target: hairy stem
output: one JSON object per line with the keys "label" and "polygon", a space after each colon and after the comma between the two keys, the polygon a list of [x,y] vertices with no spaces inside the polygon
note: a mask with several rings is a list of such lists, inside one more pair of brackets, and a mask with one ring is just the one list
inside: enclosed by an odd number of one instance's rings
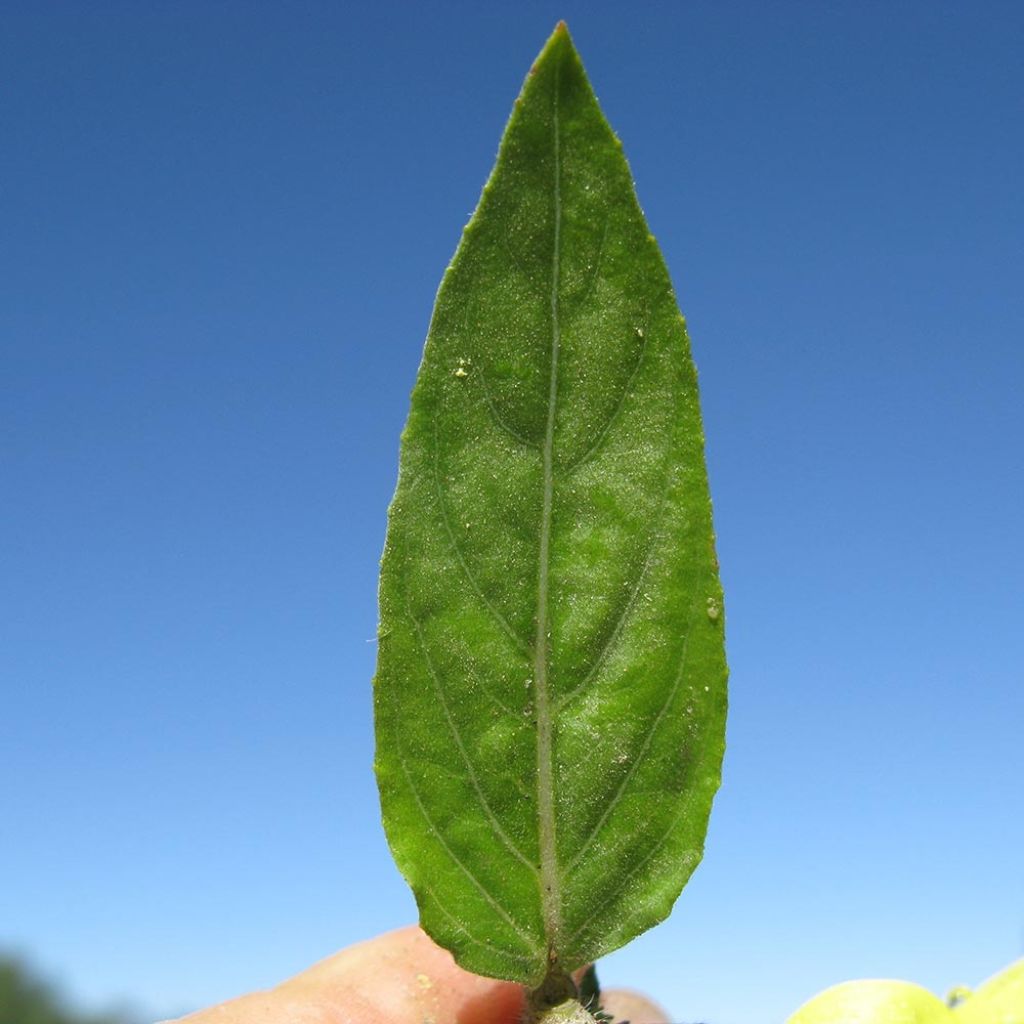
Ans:
{"label": "hairy stem", "polygon": [[[573,977],[553,967],[540,987],[529,994],[524,1024],[599,1024],[581,1003],[581,993]],[[584,989],[589,989],[595,997],[598,991],[596,977],[592,966],[583,978]]]}
{"label": "hairy stem", "polygon": [[525,1024],[598,1024],[597,1020],[575,999],[571,998],[554,1006],[541,1009],[530,1004]]}

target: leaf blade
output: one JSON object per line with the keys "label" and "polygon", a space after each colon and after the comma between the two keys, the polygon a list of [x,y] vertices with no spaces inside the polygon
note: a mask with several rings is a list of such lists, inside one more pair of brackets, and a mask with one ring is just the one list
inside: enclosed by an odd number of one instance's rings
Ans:
{"label": "leaf blade", "polygon": [[721,611],[696,383],[686,333],[661,256],[639,209],[622,149],[605,122],[567,33],[560,26],[538,58],[512,113],[494,170],[440,289],[403,439],[398,489],[391,508],[381,576],[381,637],[375,691],[379,781],[386,828],[395,858],[416,892],[424,927],[470,970],[537,985],[550,969],[573,970],[664,917],[699,857],[711,801],[718,784],[724,732],[725,674]]}

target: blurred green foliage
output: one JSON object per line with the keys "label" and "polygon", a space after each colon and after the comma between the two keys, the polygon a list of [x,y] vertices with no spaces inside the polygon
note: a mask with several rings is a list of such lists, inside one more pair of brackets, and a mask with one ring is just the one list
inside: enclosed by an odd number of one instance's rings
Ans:
{"label": "blurred green foliage", "polygon": [[69,1008],[58,991],[16,958],[0,954],[0,1024],[130,1024],[128,1018],[115,1014],[93,1015],[79,1013]]}

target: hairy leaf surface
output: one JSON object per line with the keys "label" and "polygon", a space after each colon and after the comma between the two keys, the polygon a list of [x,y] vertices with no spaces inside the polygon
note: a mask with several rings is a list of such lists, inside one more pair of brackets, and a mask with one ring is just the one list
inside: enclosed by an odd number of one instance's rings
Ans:
{"label": "hairy leaf surface", "polygon": [[722,604],[714,547],[695,369],[667,271],[638,205],[620,144],[605,121],[566,30],[560,25],[530,71],[501,143],[498,161],[441,284],[402,442],[398,488],[390,512],[381,576],[379,658],[375,687],[378,778],[387,835],[396,860],[415,892],[424,928],[471,971],[537,986],[550,971],[569,971],[620,945],[665,917],[700,858],[712,798],[719,784],[726,702]]}

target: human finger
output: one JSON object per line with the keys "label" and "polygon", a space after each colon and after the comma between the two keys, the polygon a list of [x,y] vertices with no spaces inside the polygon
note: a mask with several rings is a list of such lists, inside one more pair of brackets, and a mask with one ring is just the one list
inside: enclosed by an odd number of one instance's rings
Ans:
{"label": "human finger", "polygon": [[418,927],[408,927],[347,948],[274,989],[248,995],[183,1018],[178,1024],[422,1024],[426,1020],[458,1020],[462,1024],[514,1024],[521,1017],[524,996],[522,986],[478,977],[459,968],[449,953],[437,947]]}

